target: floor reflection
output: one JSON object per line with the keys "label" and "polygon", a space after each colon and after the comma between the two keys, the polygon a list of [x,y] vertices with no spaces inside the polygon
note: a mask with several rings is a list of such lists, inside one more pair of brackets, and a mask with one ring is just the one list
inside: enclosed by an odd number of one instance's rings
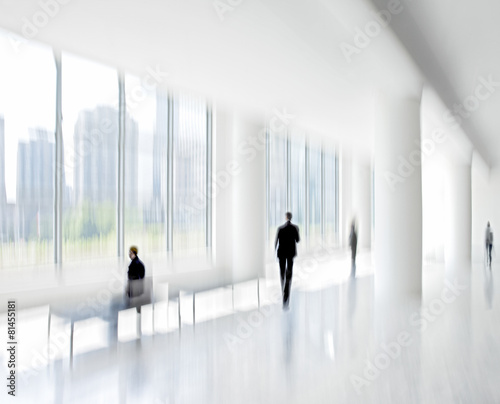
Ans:
{"label": "floor reflection", "polygon": [[[168,329],[170,308],[164,303],[160,313],[144,309],[141,315],[153,318],[165,316],[162,327],[151,326],[151,331],[136,339],[120,342],[117,335],[103,331],[103,323],[117,334],[115,313],[125,308],[119,301],[112,301],[107,309],[89,316],[72,314],[75,308],[69,305],[51,308],[53,337],[72,320],[88,342],[92,336],[108,341],[105,347],[79,350],[70,368],[67,355],[54,355],[50,363],[36,367],[28,379],[19,378],[19,402],[76,403],[102,402],[111,403],[289,403],[490,403],[500,402],[500,388],[498,384],[500,352],[498,310],[493,299],[497,286],[493,281],[495,270],[478,265],[459,280],[446,280],[444,266],[428,268],[424,280],[425,296],[417,302],[385,306],[374,301],[373,276],[348,277],[341,283],[327,281],[329,268],[310,275],[311,284],[307,285],[307,279],[293,290],[290,311],[283,311],[279,300],[272,300],[276,285],[270,281],[268,291],[263,289],[260,307],[252,283],[237,288],[242,294],[235,299],[238,310],[228,316],[227,311],[232,304],[232,288],[201,296],[198,302],[203,321],[193,326],[187,319],[180,329]],[[23,314],[24,324],[31,321],[39,327],[44,326],[45,309]],[[77,335],[75,347],[81,346]],[[213,316],[216,311],[224,315]]]}
{"label": "floor reflection", "polygon": [[486,303],[488,308],[491,309],[493,308],[494,291],[494,287],[493,270],[492,272],[491,266],[485,266],[484,269],[484,291]]}

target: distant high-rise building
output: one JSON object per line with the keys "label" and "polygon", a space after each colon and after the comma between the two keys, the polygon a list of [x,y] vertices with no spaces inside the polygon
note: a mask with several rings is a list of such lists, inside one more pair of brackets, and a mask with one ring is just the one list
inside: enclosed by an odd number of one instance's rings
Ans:
{"label": "distant high-rise building", "polygon": [[32,237],[50,237],[52,233],[52,224],[54,189],[54,147],[53,134],[41,128],[30,129],[30,140],[26,142],[19,142],[17,157],[17,175],[16,204],[19,219],[18,228],[20,237],[26,239]]}
{"label": "distant high-rise building", "polygon": [[125,158],[124,162],[125,166],[124,175],[125,175],[124,188],[125,198],[127,206],[136,207],[138,204],[138,160],[139,156],[138,147],[138,140],[139,134],[138,123],[127,114],[125,121]]}
{"label": "distant high-rise building", "polygon": [[[118,112],[115,108],[106,106],[99,106],[94,109],[81,111],[74,130],[74,156],[68,164],[74,164],[74,203],[79,204],[86,200],[94,203],[107,202],[115,202],[117,198],[118,146]],[[129,146],[125,154],[125,188],[128,204],[137,204],[138,158],[137,146],[138,142],[138,124],[127,114],[126,121],[126,141]]]}

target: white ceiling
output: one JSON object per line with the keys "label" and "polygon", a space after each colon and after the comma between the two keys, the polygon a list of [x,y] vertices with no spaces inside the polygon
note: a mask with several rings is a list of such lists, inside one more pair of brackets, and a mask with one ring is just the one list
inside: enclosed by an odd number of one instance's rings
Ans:
{"label": "white ceiling", "polygon": [[[446,106],[452,110],[454,104],[462,104],[469,96],[473,95],[481,77],[485,79],[489,77],[500,84],[500,25],[497,20],[500,15],[500,2],[488,0],[401,0],[405,10],[392,21],[391,27],[407,49],[429,82],[434,88]],[[463,120],[461,127],[476,149],[491,167],[500,164],[500,137],[498,133],[500,126],[500,86],[487,99],[479,103],[479,107]],[[386,0],[372,0],[379,10],[387,7]]]}
{"label": "white ceiling", "polygon": [[[500,40],[494,18],[500,6],[485,1],[441,0],[437,6],[430,0],[402,1],[403,11],[392,19],[390,25],[374,38],[367,47],[347,61],[339,46],[344,42],[352,44],[357,27],[363,27],[372,20],[375,7],[387,8],[386,0],[272,0],[61,0],[60,8],[39,31],[34,39],[141,75],[151,66],[168,72],[166,86],[190,89],[215,99],[219,103],[246,109],[268,112],[277,107],[294,115],[294,123],[308,131],[370,148],[373,131],[373,93],[379,89],[417,95],[425,76],[443,102],[449,106],[470,95],[479,76],[500,78],[494,44]],[[494,131],[497,121],[494,112],[500,98],[495,92],[464,124],[463,128],[474,145],[489,163],[500,163],[500,152]],[[26,20],[31,22],[43,3],[57,0],[0,0],[0,26],[21,34]],[[222,21],[213,5],[228,5]]]}

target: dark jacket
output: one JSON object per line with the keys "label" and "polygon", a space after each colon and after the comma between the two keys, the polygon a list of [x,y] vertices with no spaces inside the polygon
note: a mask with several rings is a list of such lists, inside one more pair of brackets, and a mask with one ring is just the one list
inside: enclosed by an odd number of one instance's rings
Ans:
{"label": "dark jacket", "polygon": [[142,295],[144,292],[144,283],[143,279],[145,275],[145,269],[144,265],[140,259],[136,256],[129,265],[128,276],[128,287],[127,294],[129,298],[135,298]]}
{"label": "dark jacket", "polygon": [[128,279],[130,280],[143,279],[145,275],[145,269],[144,265],[140,259],[136,256],[131,262],[129,265],[128,275]]}
{"label": "dark jacket", "polygon": [[351,228],[351,232],[349,238],[349,244],[351,248],[356,249],[357,247],[357,234],[355,229],[353,228]]}
{"label": "dark jacket", "polygon": [[275,250],[277,247],[277,254],[278,258],[294,258],[297,254],[296,249],[296,245],[300,240],[298,227],[294,225],[288,220],[285,224],[279,227],[276,235],[275,246]]}

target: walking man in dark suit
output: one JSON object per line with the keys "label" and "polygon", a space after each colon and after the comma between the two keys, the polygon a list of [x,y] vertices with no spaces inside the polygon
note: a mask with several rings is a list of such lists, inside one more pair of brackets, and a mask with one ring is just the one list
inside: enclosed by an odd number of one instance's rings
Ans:
{"label": "walking man in dark suit", "polygon": [[295,256],[297,255],[296,250],[296,245],[300,240],[298,226],[291,224],[292,215],[289,211],[286,214],[286,223],[278,228],[275,243],[275,249],[277,249],[277,255],[279,260],[280,270],[281,284],[283,296],[283,308],[288,310],[290,292],[292,280],[293,268],[293,261]]}

